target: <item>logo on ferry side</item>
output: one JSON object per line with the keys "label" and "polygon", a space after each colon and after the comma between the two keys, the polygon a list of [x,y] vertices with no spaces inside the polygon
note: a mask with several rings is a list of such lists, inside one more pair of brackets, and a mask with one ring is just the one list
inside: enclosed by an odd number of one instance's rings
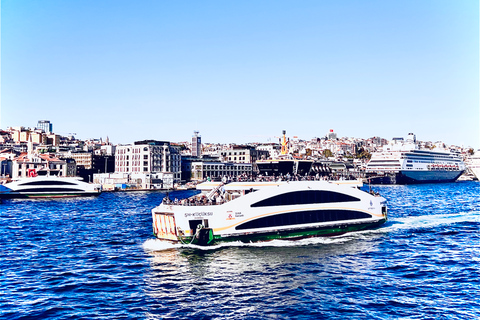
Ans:
{"label": "logo on ferry side", "polygon": [[234,220],[235,218],[233,214],[233,211],[227,211],[227,216],[226,220]]}

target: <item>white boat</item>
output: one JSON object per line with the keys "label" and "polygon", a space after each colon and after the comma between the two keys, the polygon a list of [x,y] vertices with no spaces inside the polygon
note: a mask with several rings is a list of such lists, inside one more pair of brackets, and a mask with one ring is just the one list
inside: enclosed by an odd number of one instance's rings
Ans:
{"label": "white boat", "polygon": [[477,150],[474,154],[467,159],[467,164],[466,162],[467,167],[472,174],[474,175],[477,180],[480,180],[480,150]]}
{"label": "white boat", "polygon": [[295,239],[309,237],[338,235],[347,232],[377,227],[387,221],[387,211],[386,200],[382,197],[373,195],[354,187],[323,181],[295,181],[291,182],[233,182],[225,185],[212,182],[198,185],[197,188],[203,191],[200,195],[174,203],[165,201],[152,210],[153,232],[158,239],[189,244],[208,245],[223,241],[265,241],[275,239]]}
{"label": "white boat", "polygon": [[466,169],[466,167],[460,156],[447,150],[441,150],[435,151],[427,149],[426,150],[420,149],[416,142],[415,135],[410,134],[407,140],[404,144],[403,139],[394,139],[392,143],[383,147],[382,151],[373,153],[371,158],[366,167],[366,177],[369,182],[373,184],[408,184],[423,183],[454,182],[461,176]]}
{"label": "white boat", "polygon": [[0,198],[6,199],[15,198],[60,198],[86,196],[95,196],[100,194],[102,188],[97,184],[90,184],[83,181],[78,177],[37,176],[35,177],[21,178],[11,182],[0,184]]}

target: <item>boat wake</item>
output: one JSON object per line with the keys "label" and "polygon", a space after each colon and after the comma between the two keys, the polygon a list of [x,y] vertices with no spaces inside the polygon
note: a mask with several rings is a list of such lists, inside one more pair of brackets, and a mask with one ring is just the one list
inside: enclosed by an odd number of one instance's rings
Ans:
{"label": "boat wake", "polygon": [[149,239],[144,242],[142,246],[145,251],[148,252],[152,252],[168,250],[180,248],[184,245],[178,244],[160,240],[158,239]]}
{"label": "boat wake", "polygon": [[480,211],[469,211],[471,212],[466,212],[454,214],[437,214],[433,215],[411,216],[408,217],[391,219],[388,224],[388,225],[383,228],[381,228],[382,232],[392,232],[404,230],[417,229],[425,229],[448,225],[453,225],[453,224],[469,222],[472,223],[480,223]]}
{"label": "boat wake", "polygon": [[213,250],[230,247],[290,247],[316,245],[342,244],[348,242],[358,240],[367,240],[373,236],[410,230],[435,228],[441,226],[450,225],[467,222],[474,223],[480,223],[480,211],[473,211],[457,214],[446,214],[430,215],[414,216],[390,219],[384,226],[374,229],[352,232],[337,236],[327,237],[318,237],[295,240],[274,240],[262,242],[252,242],[248,243],[240,242],[227,242],[209,246],[203,246],[171,243],[157,239],[147,239],[143,245],[144,250],[148,252],[155,252],[174,249],[182,249],[187,248],[199,250]]}

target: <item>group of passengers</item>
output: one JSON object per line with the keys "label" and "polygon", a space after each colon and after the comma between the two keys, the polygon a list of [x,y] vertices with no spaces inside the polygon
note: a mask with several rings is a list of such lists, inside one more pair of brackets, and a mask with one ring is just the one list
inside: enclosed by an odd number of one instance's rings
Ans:
{"label": "group of passengers", "polygon": [[215,178],[207,177],[206,181],[220,181],[226,184],[232,182],[263,182],[286,181],[318,181],[323,180],[327,181],[338,180],[355,180],[356,178],[352,176],[332,175],[323,175],[318,173],[315,175],[308,175],[292,174],[288,173],[285,175],[251,175],[243,174],[236,176],[224,176],[220,179],[221,178]]}
{"label": "group of passengers", "polygon": [[168,196],[168,195],[164,197],[163,202],[164,204],[171,205],[194,206],[208,205],[212,205],[221,204],[225,202],[225,198],[221,194],[216,196],[209,199],[206,195],[198,195],[183,199],[180,200],[176,198],[172,201]]}
{"label": "group of passengers", "polygon": [[[290,181],[315,181],[326,180],[324,181],[333,180],[345,180],[356,179],[353,177],[331,176],[318,175],[318,173],[314,176],[307,175],[303,176],[296,174],[287,174],[285,175],[274,176],[264,175],[258,175],[256,176],[244,174],[235,177],[229,176],[224,176],[221,180],[222,184],[227,184],[231,182],[267,182]],[[214,194],[209,197],[203,194],[194,196],[180,200],[176,198],[172,201],[167,195],[163,200],[163,204],[168,204],[188,206],[211,205],[221,204],[228,201],[226,197],[226,194],[217,190]],[[206,181],[212,181],[211,177],[207,177]]]}

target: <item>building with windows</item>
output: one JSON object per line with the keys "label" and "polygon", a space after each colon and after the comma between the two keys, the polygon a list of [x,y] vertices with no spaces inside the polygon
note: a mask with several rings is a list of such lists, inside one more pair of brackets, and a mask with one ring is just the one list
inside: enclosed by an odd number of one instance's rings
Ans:
{"label": "building with windows", "polygon": [[277,158],[281,153],[281,145],[277,143],[268,143],[270,144],[265,144],[259,145],[255,148],[260,151],[265,151],[268,153],[262,153],[261,158],[258,159],[261,160],[265,160],[271,158]]}
{"label": "building with windows", "polygon": [[268,151],[262,150],[258,150],[254,147],[250,146],[232,146],[230,150],[225,150],[219,151],[219,155],[222,160],[226,162],[239,163],[249,163],[251,164],[263,158],[267,158],[269,155]]}
{"label": "building with windows", "polygon": [[202,153],[201,146],[202,148],[201,141],[201,136],[200,136],[198,131],[194,131],[194,135],[192,138],[192,151],[191,153],[192,157],[200,157]]}
{"label": "building with windows", "polygon": [[[166,188],[173,187],[174,183],[180,182],[181,178],[181,158],[178,146],[172,146],[169,142],[152,140],[145,140],[136,142],[130,145],[121,145],[116,147],[115,162],[115,172],[120,174],[127,173],[134,177],[134,181],[137,185],[141,184],[142,188],[146,189],[157,188]],[[172,182],[166,187],[162,177],[167,177]]]}
{"label": "building with windows", "polygon": [[252,164],[248,163],[229,163],[221,162],[203,161],[199,160],[191,163],[191,180],[201,181],[207,179],[220,180],[224,177],[236,177],[242,175],[248,176],[252,175]]}
{"label": "building with windows", "polygon": [[43,176],[50,175],[67,177],[68,176],[76,176],[76,165],[74,160],[62,160],[50,154],[32,154],[25,153],[12,160],[12,168],[11,177],[12,179],[25,178],[30,176],[43,175]]}
{"label": "building with windows", "polygon": [[43,132],[48,134],[53,133],[53,124],[48,120],[39,120],[37,124],[36,128],[42,130]]}
{"label": "building with windows", "polygon": [[76,175],[83,178],[83,180],[89,182],[93,181],[93,174],[98,173],[113,173],[115,169],[115,160],[113,155],[94,154],[93,152],[69,152],[71,151],[58,155],[62,159],[72,159],[76,162],[77,170]]}

